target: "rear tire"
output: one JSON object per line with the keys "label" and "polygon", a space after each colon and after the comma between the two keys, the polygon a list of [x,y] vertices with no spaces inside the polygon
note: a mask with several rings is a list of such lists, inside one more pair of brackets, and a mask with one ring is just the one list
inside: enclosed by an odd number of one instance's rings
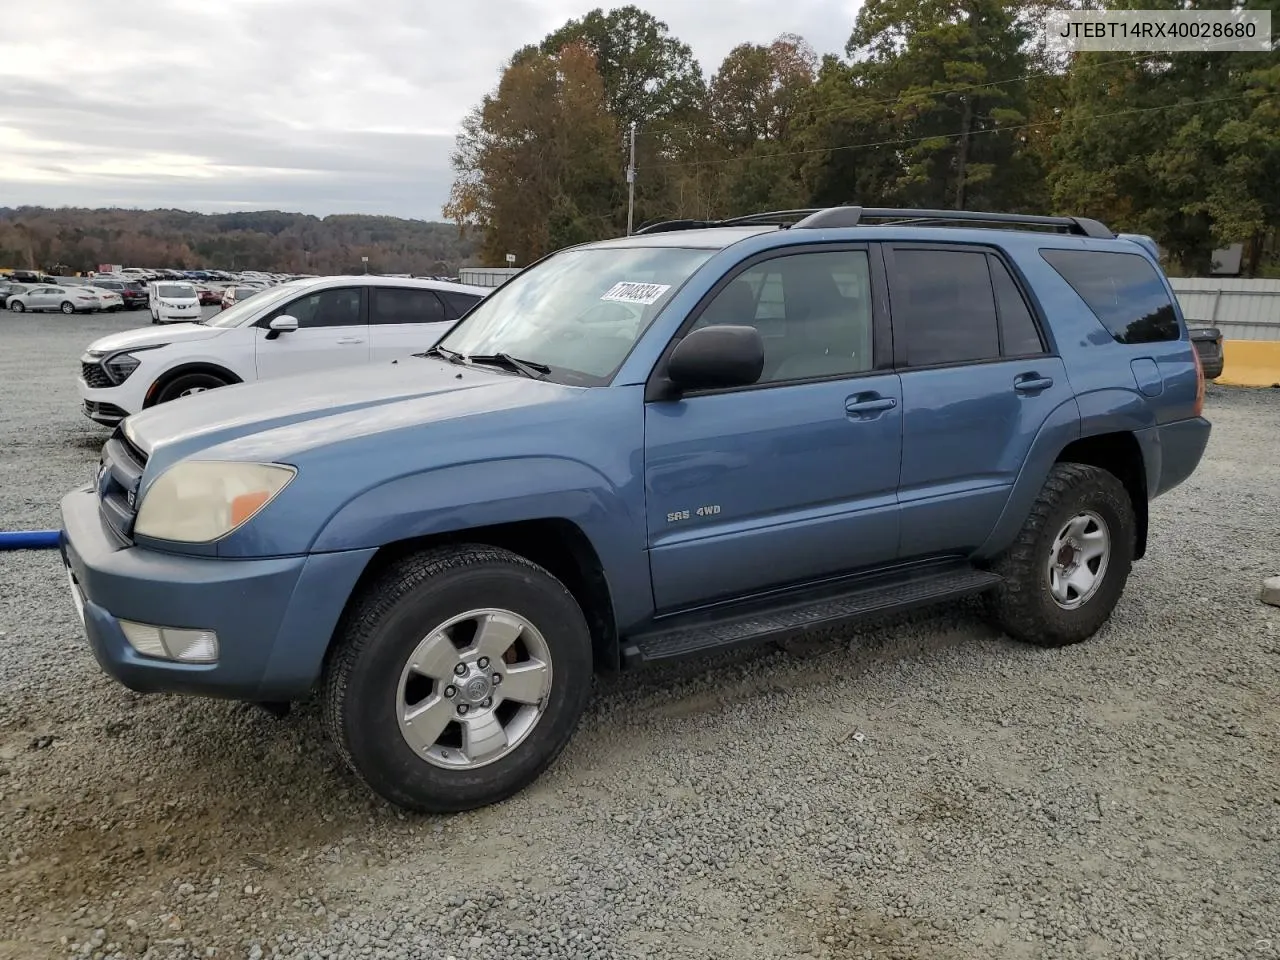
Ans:
{"label": "rear tire", "polygon": [[75,311],[74,305],[68,301],[63,301],[60,306],[60,311],[65,315],[72,315]]}
{"label": "rear tire", "polygon": [[583,613],[569,591],[545,569],[509,551],[483,545],[460,545],[425,551],[389,567],[348,609],[338,630],[326,669],[324,707],[327,727],[348,765],[371,789],[392,803],[413,811],[441,813],[471,809],[502,801],[531,783],[556,759],[572,735],[588,701],[592,674],[591,639]]}
{"label": "rear tire", "polygon": [[200,393],[228,385],[228,381],[214,374],[197,372],[178,375],[166,383],[158,391],[155,403],[160,404],[182,397]]}
{"label": "rear tire", "polygon": [[1054,465],[1015,542],[992,568],[1004,577],[1003,584],[990,595],[990,609],[998,625],[1013,638],[1042,647],[1059,647],[1078,643],[1092,637],[1108,620],[1120,598],[1131,569],[1136,541],[1136,520],[1128,492],[1114,475],[1098,467],[1073,463],[1059,463]]}

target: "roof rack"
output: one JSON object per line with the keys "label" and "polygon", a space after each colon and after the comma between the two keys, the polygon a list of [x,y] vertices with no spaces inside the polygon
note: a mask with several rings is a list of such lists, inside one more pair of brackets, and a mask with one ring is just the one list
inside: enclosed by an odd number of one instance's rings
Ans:
{"label": "roof rack", "polygon": [[656,233],[680,230],[736,226],[775,225],[785,229],[827,229],[867,225],[869,221],[880,221],[880,225],[939,225],[980,223],[1016,227],[1050,227],[1066,233],[1096,238],[1114,239],[1115,233],[1099,221],[1088,218],[1028,215],[975,211],[896,208],[876,208],[848,205],[836,207],[773,211],[716,221],[702,220],[676,220],[651,223],[641,227],[636,233]]}
{"label": "roof rack", "polygon": [[809,216],[822,212],[823,208],[805,208],[800,209],[764,212],[719,220],[700,220],[686,219],[648,222],[634,231],[632,235],[669,232],[683,230],[741,226],[768,226],[772,225],[787,227]]}

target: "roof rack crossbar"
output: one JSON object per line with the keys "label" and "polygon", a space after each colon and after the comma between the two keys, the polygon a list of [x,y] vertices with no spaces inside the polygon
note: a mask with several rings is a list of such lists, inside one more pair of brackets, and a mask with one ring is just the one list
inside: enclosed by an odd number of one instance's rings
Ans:
{"label": "roof rack crossbar", "polygon": [[979,211],[896,208],[879,208],[844,206],[820,210],[794,225],[794,229],[831,228],[861,225],[868,219],[891,220],[901,224],[981,222],[985,223],[1053,227],[1070,233],[1097,238],[1112,238],[1116,235],[1104,225],[1095,220],[1078,217],[1062,217],[999,213]]}
{"label": "roof rack crossbar", "polygon": [[801,209],[763,212],[718,220],[683,219],[646,223],[634,231],[632,235],[668,232],[680,230],[743,226],[788,226],[792,223],[819,212],[823,208],[805,208]]}

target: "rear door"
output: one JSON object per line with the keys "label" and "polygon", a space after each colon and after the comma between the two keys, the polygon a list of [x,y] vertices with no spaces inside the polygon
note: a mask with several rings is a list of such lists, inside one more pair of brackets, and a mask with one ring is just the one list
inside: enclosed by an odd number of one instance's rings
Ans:
{"label": "rear door", "polygon": [[373,361],[389,360],[421,352],[432,346],[450,326],[444,304],[434,291],[424,288],[371,286],[369,290],[369,327],[371,344],[370,357]]}
{"label": "rear door", "polygon": [[[369,361],[370,353],[364,290],[360,285],[325,289],[307,293],[277,308],[257,322],[256,364],[259,378],[274,377],[365,363]],[[283,315],[293,316],[298,322],[298,329],[268,340],[270,320]]]}
{"label": "rear door", "polygon": [[896,244],[886,251],[893,322],[895,363],[901,376],[903,399],[902,471],[898,494],[901,512],[901,554],[904,559],[950,553],[966,553],[980,546],[995,525],[1038,430],[1059,406],[1075,403],[1062,360],[1053,353],[1042,323],[1009,262],[993,248],[948,244]]}

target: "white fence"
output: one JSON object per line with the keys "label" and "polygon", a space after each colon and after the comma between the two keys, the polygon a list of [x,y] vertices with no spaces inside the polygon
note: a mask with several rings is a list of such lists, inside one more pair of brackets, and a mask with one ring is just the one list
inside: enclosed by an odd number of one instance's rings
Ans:
{"label": "white fence", "polygon": [[1222,332],[1225,339],[1280,341],[1280,279],[1190,278],[1169,278],[1186,319],[1217,326]]}
{"label": "white fence", "polygon": [[485,287],[497,287],[516,274],[520,272],[522,268],[512,267],[507,268],[485,267],[464,267],[459,269],[459,282],[466,284]]}

